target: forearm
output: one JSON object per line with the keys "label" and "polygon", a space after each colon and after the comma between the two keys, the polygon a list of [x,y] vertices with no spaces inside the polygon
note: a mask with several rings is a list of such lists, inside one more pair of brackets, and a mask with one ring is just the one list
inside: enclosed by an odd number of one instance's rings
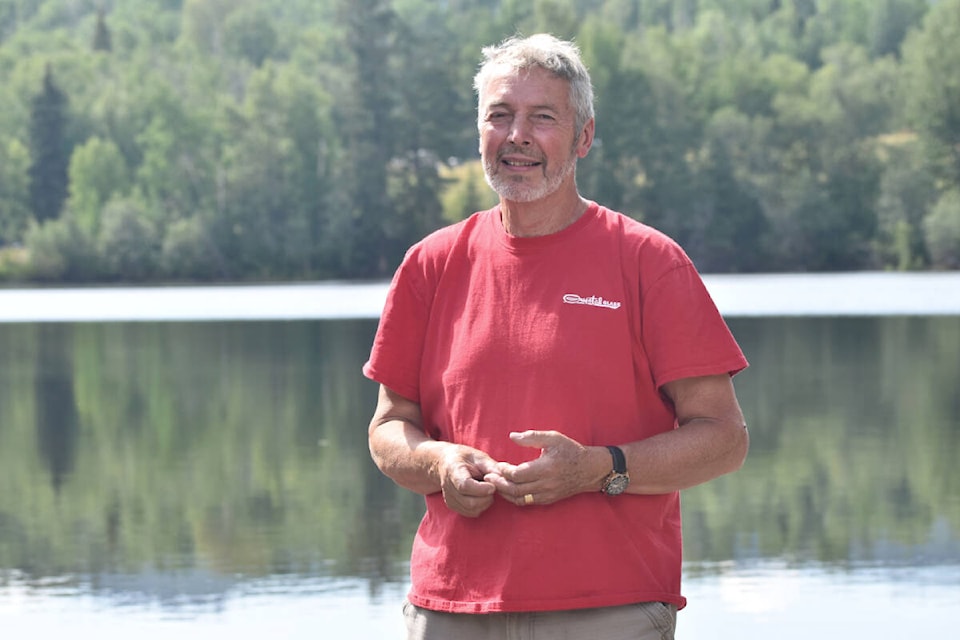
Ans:
{"label": "forearm", "polygon": [[440,442],[432,439],[417,426],[406,420],[397,418],[387,420],[371,427],[369,445],[372,458],[380,470],[398,485],[419,494],[426,495],[440,491],[441,487],[439,465],[444,449],[449,443]]}
{"label": "forearm", "polygon": [[[703,417],[685,419],[679,428],[641,441],[609,443],[618,445],[625,454],[630,481],[625,492],[635,494],[664,494],[688,488],[734,470],[742,464],[748,444],[746,430],[740,419],[725,420]],[[613,467],[611,455],[606,446],[584,446],[558,431],[529,430],[509,434],[517,445],[541,450],[538,458],[517,465],[499,463],[496,473],[486,477],[503,497],[517,505],[548,504],[582,493],[600,492]]]}
{"label": "forearm", "polygon": [[622,446],[627,460],[630,483],[626,492],[636,494],[659,494],[681,490],[703,483],[740,468],[744,462],[749,445],[749,437],[746,427],[735,421],[719,422],[706,419],[690,420],[679,428],[647,439]]}
{"label": "forearm", "polygon": [[734,471],[742,466],[749,447],[749,438],[742,412],[737,401],[730,375],[720,375],[675,380],[664,385],[662,391],[673,403],[677,418],[678,428],[624,447],[631,479],[628,491],[632,493],[655,494],[681,490],[706,482],[724,474]]}
{"label": "forearm", "polygon": [[445,504],[452,510],[467,517],[478,517],[493,503],[495,486],[483,480],[484,476],[495,471],[498,464],[483,452],[463,445],[435,440],[429,436],[424,428],[419,404],[403,397],[381,384],[377,408],[369,426],[368,439],[371,455],[380,470],[400,486],[424,496],[442,491]]}

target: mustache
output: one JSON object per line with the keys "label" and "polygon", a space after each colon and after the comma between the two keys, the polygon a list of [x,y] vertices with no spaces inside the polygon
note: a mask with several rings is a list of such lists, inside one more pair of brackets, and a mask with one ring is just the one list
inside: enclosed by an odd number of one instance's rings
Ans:
{"label": "mustache", "polygon": [[525,148],[512,144],[508,144],[499,149],[497,153],[496,160],[499,161],[506,155],[514,154],[521,155],[530,159],[541,163],[545,163],[545,159],[542,154],[529,148]]}

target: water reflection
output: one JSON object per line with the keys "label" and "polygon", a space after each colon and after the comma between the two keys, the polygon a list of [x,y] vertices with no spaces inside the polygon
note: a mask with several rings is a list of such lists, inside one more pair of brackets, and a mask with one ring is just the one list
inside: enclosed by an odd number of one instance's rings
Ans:
{"label": "water reflection", "polygon": [[[111,600],[160,602],[165,607],[209,606],[215,608],[259,584],[281,591],[362,579],[370,598],[403,584],[410,541],[422,510],[420,498],[395,488],[368,460],[366,427],[377,389],[359,374],[376,325],[375,320],[250,323],[4,325],[0,334],[0,588],[110,594]],[[684,494],[687,575],[722,575],[735,566],[776,561],[791,567],[944,566],[960,579],[960,476],[954,469],[960,446],[960,318],[739,319],[730,323],[754,366],[736,380],[752,434],[752,451],[744,470]]]}
{"label": "water reflection", "polygon": [[960,408],[954,392],[960,382],[960,319],[902,318],[870,319],[800,319],[738,320],[731,323],[754,366],[736,381],[751,428],[752,450],[743,471],[684,494],[687,557],[694,562],[779,557],[795,562],[814,561],[841,566],[868,563],[956,563],[960,555],[960,476],[953,471],[960,446]]}
{"label": "water reflection", "polygon": [[67,337],[62,326],[46,325],[40,327],[34,387],[35,394],[37,447],[40,458],[48,468],[53,488],[57,492],[73,467],[78,425],[76,406],[73,390],[73,368],[69,360]]}

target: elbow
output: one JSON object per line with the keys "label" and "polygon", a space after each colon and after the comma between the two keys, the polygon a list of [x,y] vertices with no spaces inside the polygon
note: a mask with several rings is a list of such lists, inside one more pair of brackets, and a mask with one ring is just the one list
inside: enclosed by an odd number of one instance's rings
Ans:
{"label": "elbow", "polygon": [[368,437],[367,441],[369,454],[376,467],[386,476],[391,477],[394,472],[393,467],[396,463],[396,456],[387,433],[385,433],[386,427],[383,421],[379,420],[375,417],[371,422],[368,429]]}
{"label": "elbow", "polygon": [[393,467],[396,466],[395,455],[391,459],[391,448],[388,442],[384,440],[383,435],[377,431],[377,425],[371,425],[368,434],[368,449],[372,460],[376,466],[384,475],[391,476],[393,472]]}
{"label": "elbow", "polygon": [[735,472],[742,468],[745,463],[749,450],[750,442],[749,433],[746,424],[740,424],[735,427],[736,431],[732,439],[732,444],[728,458],[728,466],[727,473]]}

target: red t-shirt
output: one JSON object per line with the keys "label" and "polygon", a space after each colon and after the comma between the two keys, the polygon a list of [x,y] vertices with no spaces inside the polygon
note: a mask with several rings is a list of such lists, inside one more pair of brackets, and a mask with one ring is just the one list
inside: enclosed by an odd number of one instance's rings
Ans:
{"label": "red t-shirt", "polygon": [[[676,416],[658,388],[674,379],[740,371],[747,363],[688,257],[673,241],[656,230],[592,202],[586,213],[566,229],[548,236],[521,238],[506,235],[496,208],[435,232],[410,249],[392,282],[365,375],[420,404],[426,431],[435,439],[470,445],[514,464],[537,457],[538,451],[511,443],[508,432],[532,429],[556,429],[586,446],[628,443],[676,428]],[[551,505],[520,508],[499,498],[478,519],[465,518],[448,509],[439,493],[426,496],[427,510],[412,545],[410,602],[437,611],[468,613],[577,609],[657,600],[685,606],[680,590],[681,536],[679,494],[606,496],[599,492],[578,495]]]}

